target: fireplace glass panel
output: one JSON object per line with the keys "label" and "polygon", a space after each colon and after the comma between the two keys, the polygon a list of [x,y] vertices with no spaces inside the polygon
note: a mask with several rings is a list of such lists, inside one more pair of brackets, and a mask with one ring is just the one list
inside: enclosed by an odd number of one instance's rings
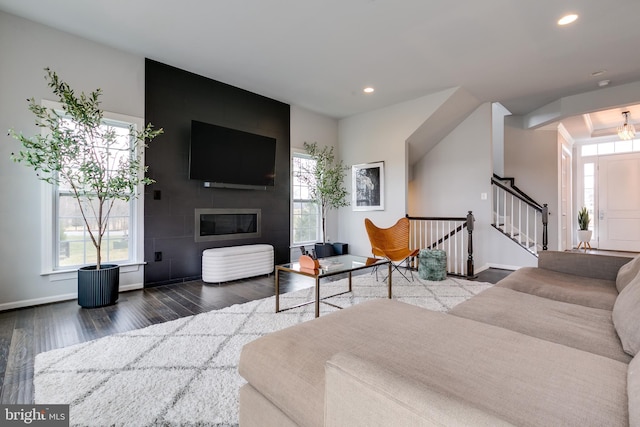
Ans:
{"label": "fireplace glass panel", "polygon": [[206,241],[227,240],[260,237],[260,227],[261,213],[259,209],[196,209],[195,222],[195,242]]}
{"label": "fireplace glass panel", "polygon": [[249,233],[253,233],[257,232],[257,214],[206,214],[204,215],[200,215],[200,235],[202,236]]}

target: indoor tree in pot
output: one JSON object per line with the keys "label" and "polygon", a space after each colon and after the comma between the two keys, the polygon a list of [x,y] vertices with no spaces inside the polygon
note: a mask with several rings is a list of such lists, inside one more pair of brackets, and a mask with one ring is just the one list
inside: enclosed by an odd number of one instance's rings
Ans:
{"label": "indoor tree in pot", "polygon": [[314,162],[308,170],[303,170],[300,179],[308,185],[310,190],[310,198],[320,207],[322,226],[322,244],[316,244],[315,250],[318,257],[323,257],[333,255],[333,247],[327,243],[326,230],[326,219],[329,210],[350,205],[347,199],[348,193],[344,185],[344,179],[346,172],[349,168],[344,165],[342,161],[336,161],[333,147],[327,146],[319,148],[317,142],[311,143],[304,142],[304,148]]}
{"label": "indoor tree in pot", "polygon": [[582,207],[578,213],[578,223],[579,227],[578,234],[578,239],[579,243],[584,243],[586,248],[587,244],[591,241],[592,234],[592,230],[589,230],[590,217],[588,211],[586,207]]}
{"label": "indoor tree in pot", "polygon": [[98,89],[88,94],[82,93],[78,96],[68,84],[61,80],[55,72],[46,67],[46,80],[61,106],[63,113],[59,113],[54,109],[39,105],[34,98],[28,99],[30,111],[34,113],[37,126],[45,131],[30,138],[12,130],[9,134],[22,143],[21,151],[12,155],[13,160],[31,167],[36,172],[38,179],[54,185],[60,185],[70,189],[72,197],[76,200],[87,232],[96,251],[96,264],[79,268],[78,273],[78,303],[84,307],[97,307],[112,304],[117,301],[119,288],[119,265],[101,263],[103,238],[109,224],[109,217],[115,202],[119,200],[126,202],[138,196],[139,186],[155,182],[144,175],[147,169],[143,164],[143,149],[147,146],[146,142],[162,133],[162,129],[154,130],[150,123],[142,130],[129,129],[129,143],[130,155],[122,155],[122,143],[114,128],[104,124],[104,111],[100,109],[100,97],[102,90]]}

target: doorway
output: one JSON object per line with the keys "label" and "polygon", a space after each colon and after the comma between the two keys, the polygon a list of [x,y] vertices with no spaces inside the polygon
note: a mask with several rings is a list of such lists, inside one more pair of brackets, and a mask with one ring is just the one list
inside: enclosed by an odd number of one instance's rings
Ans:
{"label": "doorway", "polygon": [[571,202],[572,199],[571,194],[572,160],[571,155],[563,144],[561,152],[561,172],[560,209],[560,234],[560,250],[567,250],[572,248],[572,230],[570,218],[572,217]]}

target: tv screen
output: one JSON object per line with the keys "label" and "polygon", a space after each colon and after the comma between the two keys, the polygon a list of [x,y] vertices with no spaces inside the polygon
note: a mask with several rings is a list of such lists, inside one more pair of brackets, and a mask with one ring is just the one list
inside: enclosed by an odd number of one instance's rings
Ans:
{"label": "tv screen", "polygon": [[215,187],[262,189],[274,186],[275,170],[276,139],[264,136],[193,120],[191,126],[190,158],[189,179],[205,181],[205,185]]}

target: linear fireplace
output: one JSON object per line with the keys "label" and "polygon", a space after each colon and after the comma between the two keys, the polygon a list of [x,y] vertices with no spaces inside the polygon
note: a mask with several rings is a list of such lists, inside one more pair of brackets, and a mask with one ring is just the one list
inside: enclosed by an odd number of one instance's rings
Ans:
{"label": "linear fireplace", "polygon": [[261,209],[195,209],[195,242],[215,241],[261,237]]}

